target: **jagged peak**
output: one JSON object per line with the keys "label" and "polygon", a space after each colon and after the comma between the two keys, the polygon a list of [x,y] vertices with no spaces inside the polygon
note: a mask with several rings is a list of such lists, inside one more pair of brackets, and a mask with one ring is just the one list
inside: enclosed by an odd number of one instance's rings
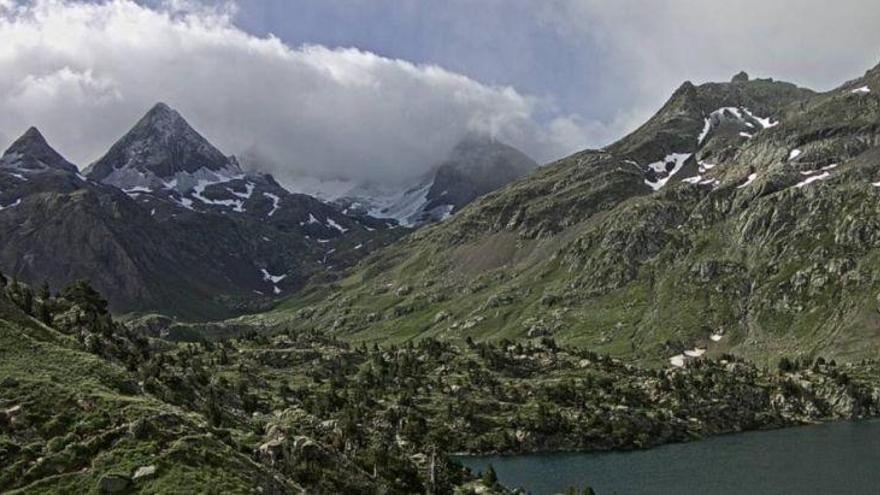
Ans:
{"label": "jagged peak", "polygon": [[213,171],[226,170],[238,171],[240,168],[236,159],[224,155],[189,124],[179,112],[163,102],[157,102],[147,112],[109,151],[90,168],[89,176],[95,180],[103,181],[117,170],[125,169],[137,174],[149,173],[161,178],[169,178],[180,172],[194,173],[202,168]]}
{"label": "jagged peak", "polygon": [[731,80],[732,83],[744,83],[749,82],[750,78],[749,74],[748,73],[744,71],[740,71],[740,72],[733,76]]}
{"label": "jagged peak", "polygon": [[149,120],[181,120],[185,121],[179,112],[163,102],[156,102],[143,117]]}
{"label": "jagged peak", "polygon": [[77,167],[68,161],[59,153],[49,145],[42,133],[36,127],[31,126],[17,139],[10,145],[3,155],[5,165],[8,165],[30,169],[54,168],[74,172],[78,171]]}
{"label": "jagged peak", "polygon": [[131,132],[140,132],[157,133],[159,137],[165,138],[178,137],[185,137],[189,139],[204,140],[190,125],[183,117],[180,113],[163,102],[158,102],[140,119],[134,127]]}
{"label": "jagged peak", "polygon": [[696,85],[692,82],[690,80],[686,80],[677,88],[673,94],[673,97],[677,95],[688,93],[696,90]]}
{"label": "jagged peak", "polygon": [[7,154],[12,151],[24,148],[31,148],[35,147],[44,148],[51,148],[42,133],[36,128],[36,127],[31,126],[17,139],[9,147],[6,152]]}

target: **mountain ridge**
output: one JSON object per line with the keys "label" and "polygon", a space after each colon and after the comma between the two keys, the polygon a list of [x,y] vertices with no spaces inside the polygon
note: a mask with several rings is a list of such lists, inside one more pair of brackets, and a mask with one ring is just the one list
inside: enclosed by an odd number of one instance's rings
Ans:
{"label": "mountain ridge", "polygon": [[0,160],[0,232],[5,242],[0,248],[0,268],[25,281],[63,286],[77,278],[88,278],[110,296],[111,307],[115,312],[161,311],[190,318],[221,318],[267,306],[279,295],[299,289],[310,276],[328,276],[399,234],[388,229],[389,223],[364,216],[350,216],[312,197],[289,193],[269,175],[242,172],[233,158],[227,158],[190,127],[180,115],[165,104],[156,105],[84,176],[55,151],[35,128],[29,129]]}
{"label": "mountain ridge", "polygon": [[[847,359],[857,359],[880,347],[874,328],[878,276],[872,267],[878,236],[875,218],[879,108],[876,93],[880,85],[872,71],[829,92],[817,93],[787,83],[737,76],[731,83],[683,84],[646,124],[607,148],[576,153],[475,201],[449,221],[420,231],[367,259],[340,285],[313,289],[289,300],[276,311],[244,319],[266,324],[295,322],[304,329],[322,327],[354,341],[401,342],[419,338],[530,339],[548,336],[649,364],[681,363],[702,355],[735,352],[759,361],[795,351],[810,357],[825,351]],[[854,219],[839,225],[833,221],[835,212]]]}

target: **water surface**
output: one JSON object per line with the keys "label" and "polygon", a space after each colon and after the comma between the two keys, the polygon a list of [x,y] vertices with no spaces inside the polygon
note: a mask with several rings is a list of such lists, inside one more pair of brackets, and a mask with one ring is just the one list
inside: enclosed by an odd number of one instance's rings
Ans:
{"label": "water surface", "polygon": [[613,453],[569,454],[541,454],[517,456],[488,456],[459,458],[460,462],[478,472],[492,463],[502,483],[509,487],[522,487],[537,495],[563,492],[571,486],[592,486],[598,495],[629,494],[725,495],[760,494],[798,495],[811,494],[880,494],[880,421],[838,423],[723,436],[693,443],[669,445],[645,451]]}

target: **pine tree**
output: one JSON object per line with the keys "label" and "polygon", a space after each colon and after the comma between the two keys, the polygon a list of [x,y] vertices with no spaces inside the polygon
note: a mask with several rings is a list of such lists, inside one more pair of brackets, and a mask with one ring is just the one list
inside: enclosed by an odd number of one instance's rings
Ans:
{"label": "pine tree", "polygon": [[34,297],[33,293],[29,288],[25,287],[22,293],[22,310],[28,314],[34,316]]}
{"label": "pine tree", "polygon": [[38,306],[38,314],[37,316],[40,321],[46,325],[51,325],[52,321],[52,315],[49,309],[48,304],[44,299]]}
{"label": "pine tree", "polygon": [[47,301],[51,296],[50,289],[49,285],[47,281],[44,281],[42,285],[38,294],[39,298],[44,301]]}
{"label": "pine tree", "polygon": [[482,475],[482,482],[488,487],[494,487],[498,482],[498,478],[493,466],[490,464]]}
{"label": "pine tree", "polygon": [[71,302],[80,306],[85,310],[99,315],[108,314],[108,304],[96,290],[85,280],[80,280],[63,289],[61,296]]}

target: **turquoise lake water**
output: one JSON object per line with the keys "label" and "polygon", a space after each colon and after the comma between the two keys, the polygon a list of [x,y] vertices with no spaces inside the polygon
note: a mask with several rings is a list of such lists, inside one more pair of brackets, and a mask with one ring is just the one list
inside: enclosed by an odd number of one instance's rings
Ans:
{"label": "turquoise lake water", "polygon": [[460,458],[460,462],[478,472],[492,463],[502,483],[509,487],[521,487],[536,495],[560,493],[571,487],[592,486],[598,495],[628,494],[725,495],[763,494],[786,495],[829,494],[880,495],[880,421],[846,422],[724,436],[686,444],[669,445],[645,451],[613,453],[567,454],[541,454],[517,456],[488,456]]}

